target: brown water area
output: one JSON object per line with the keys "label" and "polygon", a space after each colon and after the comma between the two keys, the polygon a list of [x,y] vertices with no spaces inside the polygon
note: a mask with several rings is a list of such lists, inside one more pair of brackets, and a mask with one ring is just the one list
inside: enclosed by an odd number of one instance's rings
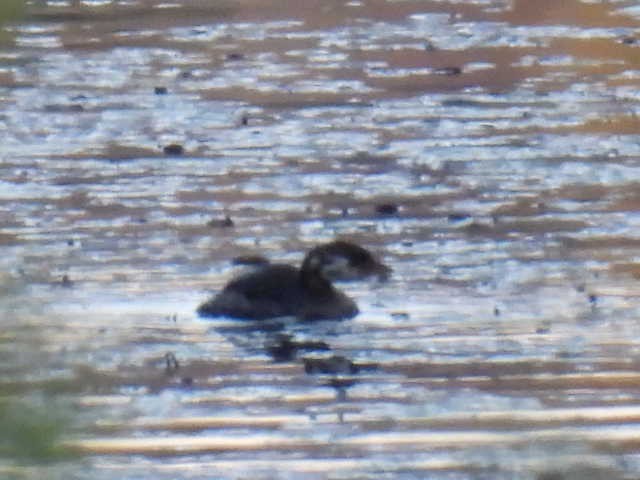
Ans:
{"label": "brown water area", "polygon": [[[425,0],[279,1],[131,0],[33,0],[20,21],[4,25],[0,63],[0,390],[2,398],[70,405],[76,422],[62,440],[83,458],[39,467],[0,461],[0,478],[163,479],[636,479],[640,477],[640,12],[636,1]],[[231,260],[244,254],[298,265],[309,248],[335,238],[350,239],[372,250],[394,270],[390,280],[343,283],[338,287],[357,301],[361,313],[350,321],[299,322],[288,319],[262,323],[197,317],[194,309],[242,269]],[[275,355],[273,345],[286,338],[300,345],[289,357]]]}

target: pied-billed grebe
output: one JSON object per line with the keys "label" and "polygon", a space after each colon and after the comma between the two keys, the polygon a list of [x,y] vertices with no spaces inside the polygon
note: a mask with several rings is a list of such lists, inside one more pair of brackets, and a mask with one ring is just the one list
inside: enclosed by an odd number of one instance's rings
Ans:
{"label": "pied-billed grebe", "polygon": [[322,270],[324,276],[333,281],[349,281],[360,280],[371,276],[375,276],[382,281],[387,280],[391,273],[391,268],[377,260],[368,250],[356,244],[342,240],[338,240],[315,247],[312,251],[321,254],[323,259]]}
{"label": "pied-billed grebe", "polygon": [[259,320],[285,316],[294,316],[302,320],[341,319],[351,318],[358,314],[358,309],[354,301],[341,292],[334,288],[323,272],[323,267],[327,262],[325,251],[313,249],[305,257],[300,269],[289,265],[277,264],[266,265],[252,272],[243,275],[229,282],[220,293],[198,307],[197,311],[201,316],[212,317],[226,316],[235,318]]}

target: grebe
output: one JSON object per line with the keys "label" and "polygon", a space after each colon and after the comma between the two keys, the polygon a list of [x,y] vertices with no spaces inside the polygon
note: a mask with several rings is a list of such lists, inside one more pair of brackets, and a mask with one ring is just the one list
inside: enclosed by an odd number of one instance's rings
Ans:
{"label": "grebe", "polygon": [[353,300],[335,288],[327,278],[324,267],[335,262],[330,251],[318,247],[311,250],[305,257],[300,269],[285,264],[268,264],[230,281],[221,292],[198,307],[197,311],[199,315],[207,317],[225,316],[234,318],[259,320],[287,316],[293,316],[301,320],[344,319],[352,318],[358,314],[358,308]]}

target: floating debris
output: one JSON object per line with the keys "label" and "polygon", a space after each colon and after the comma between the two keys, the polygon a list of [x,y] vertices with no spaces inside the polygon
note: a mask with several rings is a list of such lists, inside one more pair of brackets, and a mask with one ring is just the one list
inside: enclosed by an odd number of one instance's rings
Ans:
{"label": "floating debris", "polygon": [[245,58],[244,54],[237,52],[231,52],[225,55],[226,60],[235,61],[243,60]]}
{"label": "floating debris", "polygon": [[376,205],[375,209],[376,213],[383,215],[394,215],[398,213],[399,209],[398,205],[390,203],[384,203],[386,204],[382,204]]}
{"label": "floating debris", "polygon": [[165,369],[165,373],[168,375],[173,375],[179,370],[180,366],[178,360],[173,352],[167,352],[164,357],[166,362]]}
{"label": "floating debris", "polygon": [[222,219],[213,219],[208,222],[207,221],[207,226],[213,228],[229,228],[234,226],[234,222],[233,221],[229,215],[227,215]]}
{"label": "floating debris", "polygon": [[166,155],[171,156],[180,156],[184,154],[184,148],[182,145],[178,144],[169,144],[163,148],[163,151]]}
{"label": "floating debris", "polygon": [[462,74],[462,69],[459,67],[442,67],[444,68],[439,68],[434,71],[435,74],[447,76],[456,76]]}

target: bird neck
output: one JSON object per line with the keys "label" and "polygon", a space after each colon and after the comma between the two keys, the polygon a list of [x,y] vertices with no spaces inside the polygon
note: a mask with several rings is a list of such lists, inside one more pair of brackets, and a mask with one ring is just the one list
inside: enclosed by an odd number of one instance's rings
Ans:
{"label": "bird neck", "polygon": [[300,270],[300,277],[301,283],[306,290],[311,291],[315,294],[329,293],[333,291],[333,287],[330,282],[323,275],[319,265],[312,259],[306,258]]}

